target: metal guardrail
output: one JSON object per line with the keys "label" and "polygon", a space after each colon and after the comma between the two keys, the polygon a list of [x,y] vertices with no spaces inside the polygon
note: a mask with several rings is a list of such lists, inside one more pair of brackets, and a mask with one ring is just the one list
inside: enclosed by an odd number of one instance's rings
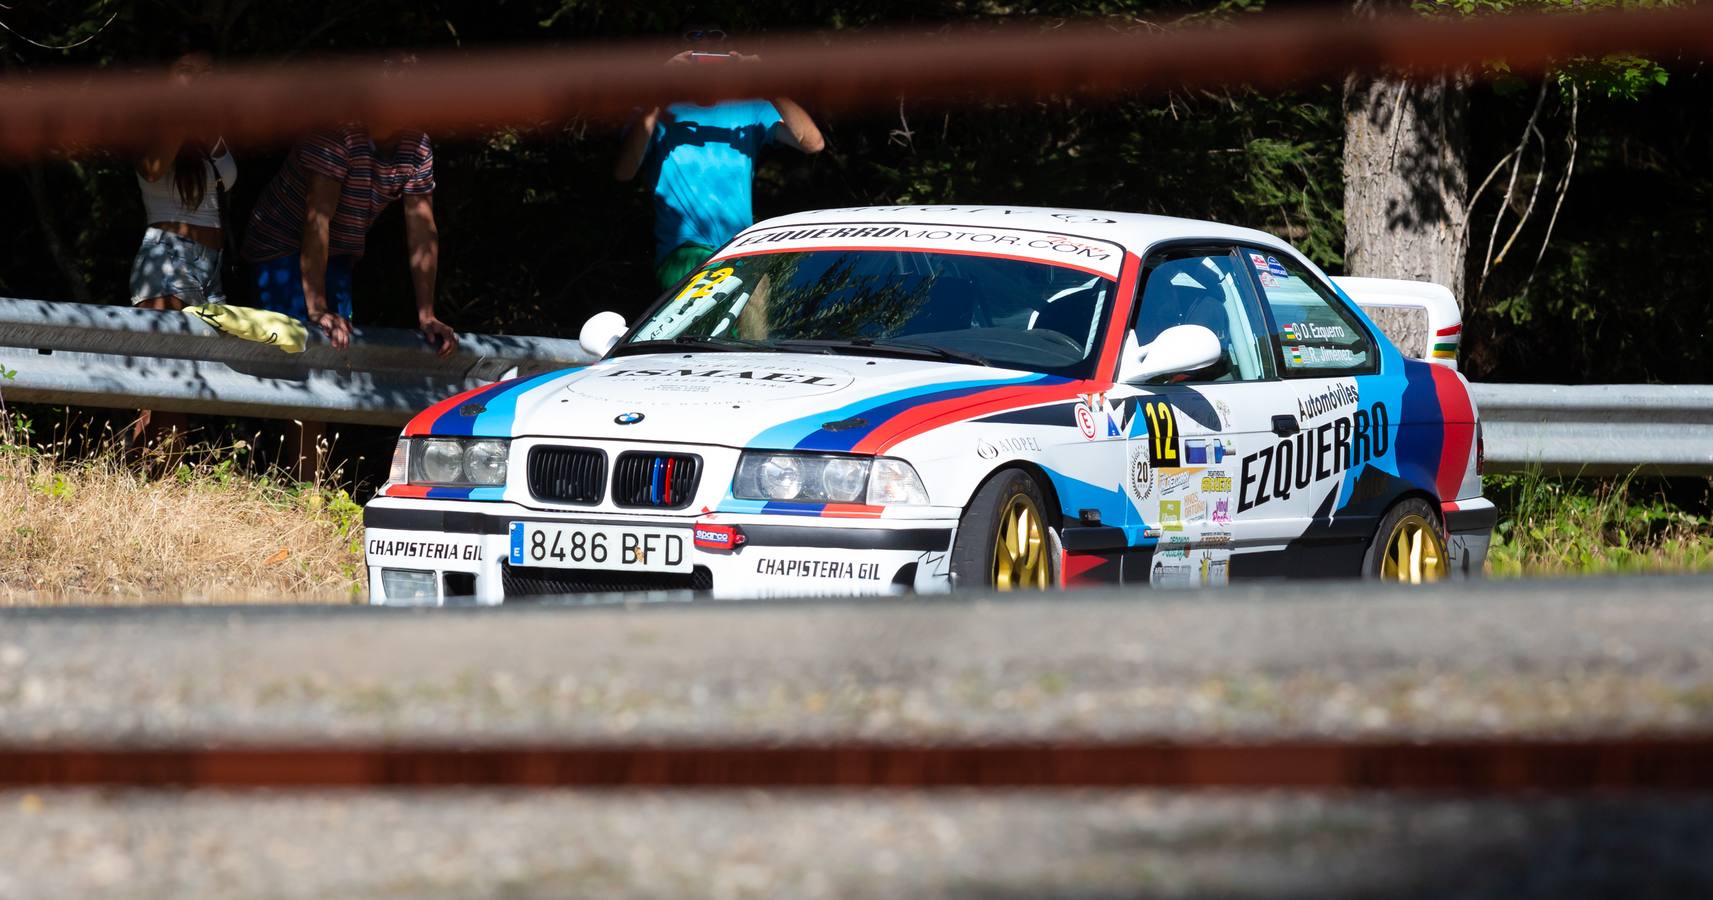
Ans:
{"label": "metal guardrail", "polygon": [[1536,466],[1547,473],[1575,475],[1619,474],[1634,471],[1672,475],[1713,475],[1713,385],[1532,385],[1476,383],[1471,388],[1482,421],[1488,472],[1513,472]]}
{"label": "metal guardrail", "polygon": [[461,333],[459,350],[444,360],[433,353],[415,331],[368,327],[355,330],[350,348],[338,352],[313,330],[304,353],[290,355],[270,345],[226,337],[187,314],[125,307],[0,298],[0,363],[17,375],[0,383],[0,395],[10,401],[314,420],[400,426],[414,413],[447,396],[513,375],[528,375],[593,361],[576,341]]}
{"label": "metal guardrail", "polygon": [[[514,374],[528,375],[593,361],[576,341],[463,333],[459,351],[446,360],[433,355],[414,331],[379,328],[358,329],[348,350],[335,351],[315,332],[303,354],[287,354],[271,346],[220,336],[204,323],[181,313],[48,301],[0,299],[0,364],[18,374],[0,384],[0,397],[13,401],[394,425],[446,396]],[[1482,416],[1488,471],[1519,471],[1531,466],[1557,474],[1613,474],[1637,470],[1661,474],[1713,475],[1713,385],[1546,385],[1474,384],[1473,394]]]}

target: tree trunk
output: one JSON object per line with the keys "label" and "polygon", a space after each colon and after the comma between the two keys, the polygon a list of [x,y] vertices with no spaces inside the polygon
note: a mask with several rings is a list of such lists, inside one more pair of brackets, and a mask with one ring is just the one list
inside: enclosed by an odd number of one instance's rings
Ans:
{"label": "tree trunk", "polygon": [[1345,269],[1352,275],[1429,281],[1449,287],[1462,305],[1465,293],[1467,237],[1466,233],[1468,92],[1466,79],[1456,75],[1410,79],[1352,76],[1345,83],[1344,205],[1346,230]]}

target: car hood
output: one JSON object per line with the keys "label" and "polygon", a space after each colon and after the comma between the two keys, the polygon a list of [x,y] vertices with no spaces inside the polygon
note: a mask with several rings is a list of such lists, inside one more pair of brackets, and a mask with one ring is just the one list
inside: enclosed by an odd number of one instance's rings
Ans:
{"label": "car hood", "polygon": [[809,434],[833,436],[869,432],[886,421],[929,403],[970,399],[986,391],[1065,383],[1066,379],[1015,370],[942,362],[822,354],[721,352],[657,354],[621,357],[583,368],[509,382],[459,400],[451,408],[439,410],[431,432],[501,437],[539,436],[778,447],[797,446]]}

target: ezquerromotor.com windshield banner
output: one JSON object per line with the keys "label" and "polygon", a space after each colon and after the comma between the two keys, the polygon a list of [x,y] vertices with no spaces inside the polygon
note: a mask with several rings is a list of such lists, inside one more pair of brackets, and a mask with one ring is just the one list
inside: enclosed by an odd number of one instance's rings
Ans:
{"label": "ezquerromotor.com windshield banner", "polygon": [[791,225],[752,229],[743,233],[721,250],[711,262],[761,253],[839,250],[898,250],[976,255],[1020,259],[1074,268],[1114,280],[1118,279],[1124,255],[1122,247],[1107,241],[1056,232],[908,223],[848,223],[825,225]]}

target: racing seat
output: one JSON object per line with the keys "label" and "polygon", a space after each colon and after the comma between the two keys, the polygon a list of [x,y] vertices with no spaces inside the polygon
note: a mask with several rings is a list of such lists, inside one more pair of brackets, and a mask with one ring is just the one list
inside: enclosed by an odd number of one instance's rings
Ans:
{"label": "racing seat", "polygon": [[1219,340],[1222,351],[1220,360],[1200,374],[1203,379],[1218,381],[1231,380],[1233,369],[1233,349],[1229,317],[1223,301],[1210,291],[1205,291],[1189,305],[1183,314],[1181,324],[1195,324],[1208,328]]}
{"label": "racing seat", "polygon": [[1151,275],[1144,293],[1135,331],[1138,345],[1150,344],[1167,328],[1182,324],[1195,324],[1208,328],[1219,339],[1222,349],[1221,361],[1196,374],[1197,380],[1231,380],[1233,368],[1230,322],[1221,296],[1216,289],[1205,287],[1191,279],[1189,284],[1175,283],[1168,270],[1162,269]]}

